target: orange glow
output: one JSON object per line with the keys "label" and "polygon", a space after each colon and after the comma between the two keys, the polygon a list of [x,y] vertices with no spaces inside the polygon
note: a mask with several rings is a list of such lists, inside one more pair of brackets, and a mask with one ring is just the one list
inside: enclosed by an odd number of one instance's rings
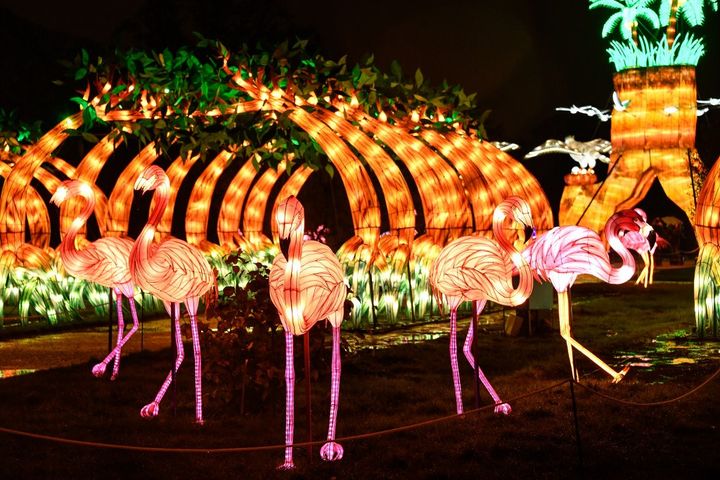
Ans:
{"label": "orange glow", "polygon": [[702,162],[696,161],[695,134],[697,118],[695,72],[694,67],[660,67],[649,69],[634,69],[614,74],[614,86],[620,100],[628,103],[625,110],[614,109],[612,114],[611,133],[612,151],[607,178],[599,184],[577,183],[566,186],[562,196],[559,214],[560,225],[580,225],[600,232],[605,220],[616,211],[631,208],[644,198],[657,178],[667,196],[687,214],[690,219],[694,218],[696,192],[693,187],[704,176]]}
{"label": "orange glow", "polygon": [[[101,139],[87,154],[80,162],[71,178],[83,181],[86,185],[94,186],[101,169],[114,151],[115,140],[108,135]],[[62,204],[60,208],[60,230],[62,236],[66,235],[72,220],[78,216],[82,210],[84,205],[84,200],[80,197],[75,197]],[[96,186],[95,193],[100,193],[101,202],[96,202],[96,206],[101,207],[95,210],[96,218],[101,235],[104,235],[106,228],[106,201],[105,196]],[[77,233],[80,237],[84,237],[85,231],[85,223]]]}
{"label": "orange glow", "polygon": [[222,202],[218,220],[218,237],[221,245],[230,245],[237,246],[244,243],[240,238],[238,232],[243,211],[245,211],[245,200],[251,188],[252,183],[256,176],[257,172],[251,160],[246,160],[230,184]]}
{"label": "orange glow", "polygon": [[[277,197],[272,210],[272,218],[276,218],[277,209],[282,199],[286,199],[292,196],[293,197],[297,196],[301,188],[309,177],[314,172],[310,168],[303,166],[295,168],[292,174],[286,183],[282,187]],[[277,244],[279,241],[278,227],[276,222],[271,222],[272,230],[273,243]]]}
{"label": "orange glow", "polygon": [[112,192],[108,200],[108,209],[106,225],[106,232],[108,236],[126,236],[128,231],[130,212],[133,196],[133,187],[135,180],[143,170],[153,163],[159,155],[154,146],[154,143],[150,143],[137,155],[123,171],[120,175]]}
{"label": "orange glow", "polygon": [[83,114],[77,113],[65,119],[48,132],[29,148],[23,156],[18,159],[14,167],[7,177],[0,195],[0,244],[10,244],[18,246],[24,242],[25,225],[27,214],[26,188],[42,163],[60,144],[69,135],[63,132],[68,128],[78,127]]}
{"label": "orange glow", "polygon": [[207,166],[195,183],[191,193],[185,217],[185,232],[188,243],[195,245],[199,245],[202,241],[207,240],[207,235],[209,219],[209,214],[211,199],[217,182],[224,169],[227,165],[232,155],[229,151],[223,151],[214,158]]}
{"label": "orange glow", "polygon": [[269,194],[272,187],[285,170],[284,162],[279,165],[277,170],[271,168],[267,168],[257,181],[253,188],[249,193],[243,216],[243,224],[242,233],[248,243],[258,250],[268,248],[272,243],[268,237],[263,233],[263,222],[266,210]]}

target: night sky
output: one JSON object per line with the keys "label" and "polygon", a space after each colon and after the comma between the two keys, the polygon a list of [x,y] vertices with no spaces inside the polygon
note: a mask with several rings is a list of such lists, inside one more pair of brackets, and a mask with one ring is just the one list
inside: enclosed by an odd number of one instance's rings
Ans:
{"label": "night sky", "polygon": [[[605,109],[611,105],[612,69],[605,52],[608,43],[599,36],[608,12],[587,10],[587,0],[517,0],[491,1],[475,0],[419,2],[376,0],[341,2],[325,0],[205,0],[127,0],[120,2],[77,0],[58,2],[1,0],[3,28],[0,34],[4,50],[0,83],[0,108],[15,109],[23,120],[43,119],[47,127],[75,108],[66,101],[73,93],[66,87],[56,87],[50,82],[63,73],[56,60],[71,59],[83,46],[96,55],[116,47],[161,48],[195,44],[193,30],[223,41],[228,46],[297,37],[310,39],[315,48],[327,58],[338,58],[347,53],[352,64],[372,52],[379,66],[388,71],[391,60],[398,60],[406,74],[412,75],[417,67],[434,85],[445,79],[450,83],[462,85],[467,93],[477,92],[480,108],[493,110],[485,126],[491,139],[517,142],[523,149],[514,153],[517,159],[548,138],[562,138],[571,134],[584,141],[600,136],[609,139],[609,123],[599,123],[597,119],[553,111],[557,106],[590,105]],[[698,98],[720,97],[720,14],[711,14],[704,29],[707,51],[697,70]],[[575,164],[566,156],[545,156],[524,163],[544,186],[556,210],[563,176]],[[698,150],[708,166],[720,155],[720,143],[716,140],[720,125],[720,108],[698,119]],[[653,190],[653,203],[658,192]]]}

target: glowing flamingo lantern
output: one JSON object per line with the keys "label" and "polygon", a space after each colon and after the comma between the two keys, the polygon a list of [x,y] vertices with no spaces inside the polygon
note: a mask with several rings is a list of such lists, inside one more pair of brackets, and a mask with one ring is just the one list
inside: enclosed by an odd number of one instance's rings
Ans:
{"label": "glowing flamingo lantern", "polygon": [[[543,281],[550,281],[557,292],[560,330],[561,335],[566,341],[571,370],[574,379],[579,380],[573,359],[573,346],[614,378],[613,383],[620,382],[628,370],[629,366],[619,372],[615,371],[572,337],[571,330],[568,292],[579,274],[590,274],[610,284],[621,284],[629,280],[635,272],[635,262],[631,253],[620,238],[628,231],[628,211],[613,214],[607,222],[605,228],[605,235],[610,247],[618,253],[622,260],[622,265],[616,268],[611,265],[609,256],[604,244],[597,233],[585,227],[573,226],[564,226],[556,227],[537,238],[523,253],[537,277]],[[651,229],[638,213],[631,229],[639,231],[647,238],[652,237],[649,233]]]}
{"label": "glowing flamingo lantern", "polygon": [[196,318],[199,300],[214,284],[211,267],[198,249],[179,239],[171,237],[165,238],[156,246],[153,242],[156,228],[167,205],[170,182],[164,171],[159,167],[154,165],[147,168],[137,179],[134,188],[146,192],[153,189],[157,192],[154,205],[146,224],[132,248],[129,260],[130,273],[135,284],[161,299],[174,322],[177,353],[174,368],[168,375],[153,401],[141,409],[141,415],[146,418],[158,415],[160,403],[174,376],[184,359],[184,351],[180,326],[180,303],[184,302],[190,318],[194,357],[196,420],[199,425],[203,423],[202,411],[201,352]]}
{"label": "glowing flamingo lantern", "polygon": [[643,209],[635,208],[617,212],[619,219],[620,235],[620,239],[624,246],[639,253],[644,263],[644,266],[637,278],[636,284],[642,283],[646,288],[653,283],[654,267],[654,253],[661,239],[647,222],[647,215]]}
{"label": "glowing flamingo lantern", "polygon": [[[59,206],[69,198],[79,196],[85,199],[85,205],[80,213],[73,221],[58,249],[62,261],[66,271],[75,277],[111,288],[115,293],[117,302],[118,330],[116,347],[99,363],[93,367],[92,372],[97,378],[103,375],[110,360],[114,358],[111,380],[115,379],[119,372],[121,349],[138,329],[138,320],[134,299],[134,290],[128,265],[128,261],[133,244],[132,239],[113,237],[102,238],[79,249],[76,245],[76,235],[93,212],[95,205],[95,195],[91,186],[79,180],[66,180],[60,184],[51,198],[51,202]],[[122,296],[128,299],[133,319],[133,326],[126,336],[123,336],[124,328],[122,305]]]}
{"label": "glowing flamingo lantern", "polygon": [[304,241],[304,209],[295,197],[291,196],[277,206],[276,217],[282,252],[276,256],[269,275],[270,297],[279,314],[286,336],[286,387],[285,460],[281,468],[288,469],[294,468],[292,449],[294,426],[294,382],[293,341],[295,335],[303,335],[319,320],[327,318],[332,326],[333,338],[330,411],[327,442],[321,449],[321,457],[326,461],[340,460],[343,455],[342,446],[334,441],[338,406],[341,364],[340,357],[340,328],[343,318],[343,307],[347,292],[340,263],[331,250],[324,244],[310,240]]}
{"label": "glowing flamingo lantern", "polygon": [[[498,205],[493,214],[493,232],[496,240],[474,236],[465,236],[457,239],[446,246],[433,264],[429,279],[439,303],[447,303],[450,310],[450,355],[458,414],[463,413],[462,392],[457,359],[457,310],[462,301],[474,301],[478,316],[488,300],[504,305],[516,306],[525,302],[531,293],[533,282],[532,273],[529,266],[506,233],[504,223],[506,219],[518,222],[532,232],[533,224],[530,208],[526,201],[518,197],[509,197]],[[510,404],[503,403],[482,371],[478,369],[479,378],[494,400],[496,413],[510,414]],[[475,369],[475,360],[471,352],[474,331],[471,323],[463,350],[471,366]],[[512,276],[515,269],[519,272],[519,283],[517,288],[513,287]]]}

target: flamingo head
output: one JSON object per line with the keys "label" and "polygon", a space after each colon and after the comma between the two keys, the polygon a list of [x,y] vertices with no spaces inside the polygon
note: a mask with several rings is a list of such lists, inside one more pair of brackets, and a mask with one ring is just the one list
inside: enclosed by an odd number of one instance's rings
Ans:
{"label": "flamingo head", "polygon": [[495,211],[495,216],[500,215],[518,223],[522,226],[524,235],[523,244],[536,237],[536,229],[535,229],[531,210],[529,204],[522,198],[515,196],[511,196],[504,200]]}
{"label": "flamingo head", "polygon": [[289,241],[292,233],[299,231],[302,235],[304,228],[304,209],[301,203],[294,196],[290,196],[279,204],[276,211],[275,218],[277,223],[281,250],[287,259],[289,245]]}
{"label": "flamingo head", "polygon": [[80,180],[72,179],[63,181],[58,187],[49,202],[59,206],[67,199],[77,195],[80,195],[87,198],[94,197],[94,193],[91,186]]}
{"label": "flamingo head", "polygon": [[653,252],[657,244],[657,235],[653,227],[649,224],[643,221],[639,226],[641,235],[645,237],[648,243],[650,250]]}
{"label": "flamingo head", "polygon": [[618,211],[608,221],[606,228],[606,237],[609,235],[608,228],[614,231],[621,238],[625,232],[638,232],[647,241],[650,251],[654,251],[657,243],[657,235],[653,227],[647,221],[647,215],[644,210],[637,208]]}
{"label": "flamingo head", "polygon": [[164,170],[156,165],[152,165],[142,172],[142,173],[137,179],[134,186],[134,190],[140,190],[144,193],[151,190],[154,190],[160,187],[169,187],[169,180]]}

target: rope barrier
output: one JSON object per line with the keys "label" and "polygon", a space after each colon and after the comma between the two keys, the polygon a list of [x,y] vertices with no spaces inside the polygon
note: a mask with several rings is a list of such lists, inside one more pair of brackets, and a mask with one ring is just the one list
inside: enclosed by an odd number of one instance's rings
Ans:
{"label": "rope barrier", "polygon": [[[13,435],[71,445],[89,447],[153,453],[196,453],[209,454],[232,453],[245,453],[284,449],[286,445],[282,444],[246,447],[208,448],[149,447],[78,440],[0,427],[0,432]],[[463,415],[454,414],[427,420],[415,423],[368,433],[353,435],[337,438],[336,442],[345,442],[383,436],[415,429],[456,419],[475,414],[496,407],[493,403],[484,406],[466,411]],[[562,381],[512,398],[507,402],[513,402],[554,389],[566,384],[569,380]],[[292,447],[297,448],[324,444],[327,440],[320,440],[311,442],[293,443]]]}
{"label": "rope barrier", "polygon": [[661,406],[677,402],[687,397],[692,395],[707,385],[720,375],[720,368],[719,368],[705,380],[697,386],[690,390],[672,399],[654,402],[635,402],[614,397],[605,394],[580,383],[574,382],[579,386],[593,394],[602,398],[626,405],[634,406],[647,407]]}
{"label": "rope barrier", "polygon": [[[155,453],[188,453],[199,454],[246,453],[285,449],[287,445],[281,444],[245,447],[207,448],[153,447],[86,441],[35,433],[0,427],[0,432],[13,435],[71,445],[98,448]],[[706,386],[720,375],[720,367],[715,372],[694,388],[672,399],[654,402],[634,402],[610,396],[575,381],[567,379],[548,386],[519,395],[506,401],[512,403],[525,398],[532,397],[557,388],[571,382],[601,398],[625,405],[647,407],[663,406],[677,402],[694,394]],[[478,413],[493,408],[495,404],[490,404],[477,408],[471,409],[460,415],[454,414],[405,425],[367,433],[353,435],[337,438],[336,442],[346,442],[383,436],[416,429],[453,420]],[[327,440],[320,440],[311,442],[295,443],[293,447],[298,448],[323,444]]]}

